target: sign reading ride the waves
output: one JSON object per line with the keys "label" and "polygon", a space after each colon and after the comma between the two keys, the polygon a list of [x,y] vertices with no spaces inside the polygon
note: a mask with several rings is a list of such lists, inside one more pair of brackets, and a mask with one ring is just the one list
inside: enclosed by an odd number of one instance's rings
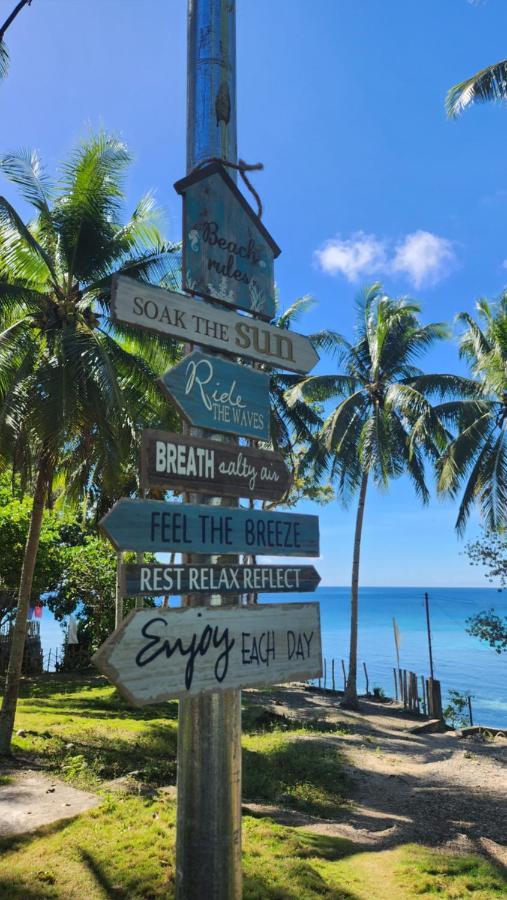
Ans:
{"label": "sign reading ride the waves", "polygon": [[147,429],[142,434],[140,486],[144,488],[173,488],[212,494],[278,500],[284,496],[291,484],[291,476],[280,454],[265,450],[221,443],[216,441]]}
{"label": "sign reading ride the waves", "polygon": [[177,404],[184,417],[193,425],[210,430],[230,433],[269,441],[270,429],[269,375],[213,356],[194,351],[162,376],[159,383]]}
{"label": "sign reading ride the waves", "polygon": [[174,188],[183,196],[183,288],[194,294],[240,308],[267,320],[273,318],[275,310],[274,283],[274,260],[280,253],[280,249],[221,164],[213,162],[174,184]]}
{"label": "sign reading ride the waves", "polygon": [[125,498],[116,502],[99,524],[117,550],[219,554],[233,554],[242,553],[284,556],[319,556],[319,525],[317,516],[222,507],[204,506]]}
{"label": "sign reading ride the waves", "polygon": [[226,607],[134,610],[96,652],[92,661],[130,703],[140,706],[163,701],[172,697],[196,695],[205,692],[257,686],[322,676],[319,603],[291,604]]}
{"label": "sign reading ride the waves", "polygon": [[120,589],[123,596],[146,596],[179,595],[187,593],[204,593],[217,592],[221,594],[249,592],[263,593],[282,592],[310,592],[316,589],[321,579],[313,566],[303,565],[286,566],[270,565],[167,565],[156,563],[122,565],[120,569]]}
{"label": "sign reading ride the waves", "polygon": [[183,294],[146,284],[119,274],[113,277],[111,305],[113,319],[158,334],[165,334],[187,342],[203,345],[235,355],[263,362],[274,367],[304,373],[308,372],[318,363],[318,356],[309,339],[302,335],[235,312],[197,301]]}

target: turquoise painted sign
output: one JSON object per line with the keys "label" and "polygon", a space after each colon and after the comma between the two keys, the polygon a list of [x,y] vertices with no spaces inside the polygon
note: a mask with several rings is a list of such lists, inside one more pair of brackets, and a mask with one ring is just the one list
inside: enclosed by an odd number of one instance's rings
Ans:
{"label": "turquoise painted sign", "polygon": [[319,556],[319,525],[317,516],[265,511],[171,503],[151,500],[120,499],[100,522],[101,528],[118,550],[220,554],[247,553],[257,555],[298,556]]}
{"label": "turquoise painted sign", "polygon": [[228,174],[223,166],[216,162],[198,170],[175,184],[175,188],[183,197],[183,288],[191,293],[248,311],[267,320],[273,318],[275,311],[274,282],[274,258],[280,254],[280,249]]}
{"label": "turquoise painted sign", "polygon": [[163,375],[159,382],[163,388],[176,403],[184,417],[193,425],[207,429],[269,441],[270,429],[269,375],[213,356],[195,351]]}

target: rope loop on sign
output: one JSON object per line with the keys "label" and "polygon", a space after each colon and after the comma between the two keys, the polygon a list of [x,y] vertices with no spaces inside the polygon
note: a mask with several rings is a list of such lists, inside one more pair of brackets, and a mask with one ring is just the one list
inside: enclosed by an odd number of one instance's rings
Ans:
{"label": "rope loop on sign", "polygon": [[259,219],[262,218],[263,209],[262,202],[258,193],[247,176],[245,172],[261,170],[265,168],[263,163],[248,164],[240,158],[237,163],[218,157],[209,157],[198,164],[192,171],[196,171],[205,165],[211,162],[217,162],[226,167],[232,168],[238,171],[246,186],[256,200],[258,210],[257,213]]}

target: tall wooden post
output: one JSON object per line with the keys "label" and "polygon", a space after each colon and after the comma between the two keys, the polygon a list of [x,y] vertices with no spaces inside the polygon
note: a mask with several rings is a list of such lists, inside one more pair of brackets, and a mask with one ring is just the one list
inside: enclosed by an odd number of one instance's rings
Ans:
{"label": "tall wooden post", "polygon": [[[178,900],[239,900],[242,894],[241,856],[241,695],[239,690],[229,690],[181,700],[179,708],[178,757],[178,793],[176,879]],[[207,159],[215,157],[237,162],[236,98],[235,0],[188,0],[187,115],[187,168],[188,172]],[[190,606],[240,602],[240,598],[190,595],[183,601]],[[186,502],[233,506],[238,502],[225,498],[213,498],[189,495]],[[193,555],[188,561],[206,563],[218,561],[215,557]],[[227,562],[238,562],[234,557],[228,557]],[[235,177],[234,170],[229,170],[231,177]]]}

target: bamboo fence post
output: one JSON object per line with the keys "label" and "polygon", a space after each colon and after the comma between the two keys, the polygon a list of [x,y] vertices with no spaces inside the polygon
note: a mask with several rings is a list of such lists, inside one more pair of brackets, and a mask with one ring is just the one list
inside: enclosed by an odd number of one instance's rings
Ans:
{"label": "bamboo fence post", "polygon": [[397,702],[398,700],[398,691],[397,674],[396,669],[394,666],[393,668],[394,681],[395,691],[395,698]]}
{"label": "bamboo fence post", "polygon": [[342,658],[341,662],[343,675],[344,683],[344,692],[346,691],[347,679],[346,674],[346,670],[344,661]]}
{"label": "bamboo fence post", "polygon": [[332,689],[334,693],[336,689],[335,686],[335,661],[333,657],[332,662]]}
{"label": "bamboo fence post", "polygon": [[363,661],[363,666],[365,674],[366,682],[366,695],[369,696],[369,682],[366,664]]}
{"label": "bamboo fence post", "polygon": [[426,697],[425,690],[424,677],[425,676],[421,675],[422,696],[422,700],[423,712],[426,717],[427,714],[427,710]]}

